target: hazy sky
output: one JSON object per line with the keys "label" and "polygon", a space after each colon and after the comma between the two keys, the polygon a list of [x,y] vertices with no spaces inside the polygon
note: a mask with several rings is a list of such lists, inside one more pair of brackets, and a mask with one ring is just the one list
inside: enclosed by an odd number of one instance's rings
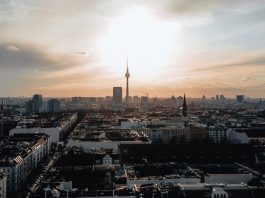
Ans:
{"label": "hazy sky", "polygon": [[0,0],[0,96],[30,96],[37,92],[47,96],[99,96],[112,95],[112,86],[121,86],[125,89],[125,75],[127,54],[129,58],[130,80],[130,95],[144,95],[148,92],[150,96],[164,97],[182,95],[185,91],[187,96],[200,97],[204,94],[209,97],[220,93],[232,98],[237,94],[244,94],[251,97],[265,97],[265,1],[245,0],[134,0]]}

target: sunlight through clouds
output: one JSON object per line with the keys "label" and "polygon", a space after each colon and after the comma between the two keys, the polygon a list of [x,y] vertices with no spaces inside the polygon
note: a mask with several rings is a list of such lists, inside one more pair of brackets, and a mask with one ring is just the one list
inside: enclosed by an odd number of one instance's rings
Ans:
{"label": "sunlight through clouds", "polygon": [[[169,22],[166,22],[156,18],[150,14],[146,8],[142,7],[135,7],[135,8],[126,10],[120,15],[113,19],[113,23],[109,30],[102,39],[99,46],[103,52],[102,53],[102,57],[104,57],[108,65],[114,65],[116,67],[110,68],[111,72],[120,73],[124,73],[124,67],[127,53],[129,57],[129,62],[135,75],[140,76],[147,73],[154,75],[161,70],[158,69],[169,64],[172,58],[172,52],[177,36],[174,25]],[[123,62],[121,65],[121,59]]]}

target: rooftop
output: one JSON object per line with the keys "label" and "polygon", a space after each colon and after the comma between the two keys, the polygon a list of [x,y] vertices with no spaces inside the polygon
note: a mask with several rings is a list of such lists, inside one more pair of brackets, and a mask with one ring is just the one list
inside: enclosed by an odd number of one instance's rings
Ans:
{"label": "rooftop", "polygon": [[9,166],[17,164],[21,161],[31,153],[34,146],[42,143],[41,139],[42,140],[43,140],[49,137],[48,136],[44,134],[17,134],[1,140],[0,141],[0,166]]}

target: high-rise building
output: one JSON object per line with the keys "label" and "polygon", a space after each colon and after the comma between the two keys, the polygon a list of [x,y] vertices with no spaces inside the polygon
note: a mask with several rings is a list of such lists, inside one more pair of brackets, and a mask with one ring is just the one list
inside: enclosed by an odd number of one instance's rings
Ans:
{"label": "high-rise building", "polygon": [[33,102],[34,101],[30,100],[26,102],[26,112],[28,113],[32,113],[32,109],[34,108],[32,108],[33,104]]}
{"label": "high-rise building", "polygon": [[121,104],[122,102],[122,87],[113,87],[113,103],[117,104]]}
{"label": "high-rise building", "polygon": [[40,113],[42,110],[42,95],[38,94],[35,94],[35,96],[34,94],[32,99],[34,102],[34,107],[33,112],[36,113]]}
{"label": "high-rise building", "polygon": [[38,94],[34,94],[36,95],[33,95],[32,100],[29,100],[26,104],[26,112],[29,113],[34,113],[36,114],[41,112],[42,110],[42,95]]}
{"label": "high-rise building", "polygon": [[49,101],[48,99],[47,110],[48,112],[53,113],[60,112],[60,100],[56,99],[50,99]]}
{"label": "high-rise building", "polygon": [[125,98],[127,107],[129,104],[129,79],[130,75],[128,67],[128,57],[127,60],[127,67],[125,75],[126,79],[126,97]]}
{"label": "high-rise building", "polygon": [[182,109],[183,113],[182,111],[183,115],[184,116],[186,117],[187,115],[187,107],[185,93],[184,95],[183,104]]}
{"label": "high-rise building", "polygon": [[216,95],[216,100],[219,100],[219,95]]}
{"label": "high-rise building", "polygon": [[236,102],[239,103],[243,103],[244,101],[244,97],[246,96],[242,95],[237,95],[236,98]]}
{"label": "high-rise building", "polygon": [[122,103],[122,87],[113,87],[113,91],[112,104],[112,110],[117,111],[123,111],[124,109],[124,105]]}

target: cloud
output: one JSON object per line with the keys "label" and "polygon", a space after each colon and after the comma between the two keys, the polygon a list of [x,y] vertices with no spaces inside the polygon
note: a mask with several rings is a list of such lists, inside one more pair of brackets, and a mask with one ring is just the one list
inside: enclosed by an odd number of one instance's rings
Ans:
{"label": "cloud", "polygon": [[79,51],[81,52],[76,52],[73,54],[80,55],[86,55],[86,52]]}
{"label": "cloud", "polygon": [[8,45],[4,48],[8,51],[20,51],[19,48],[14,45]]}
{"label": "cloud", "polygon": [[[0,46],[0,69],[1,67],[0,77],[1,81],[6,83],[0,83],[0,90],[7,95],[11,94],[16,95],[21,93],[30,95],[37,91],[42,87],[48,87],[50,86],[55,87],[61,84],[75,84],[84,82],[92,76],[99,76],[97,75],[93,75],[91,71],[95,70],[99,72],[99,69],[96,70],[93,65],[97,60],[89,54],[85,56],[77,56],[72,53],[66,53],[50,51],[49,48],[42,46],[25,45],[20,43],[10,44],[2,44]],[[52,94],[56,95],[56,89]],[[83,68],[87,68],[86,70],[82,70]]]}
{"label": "cloud", "polygon": [[225,69],[242,68],[242,67],[247,68],[247,67],[250,68],[254,66],[257,68],[258,67],[264,67],[265,69],[265,54],[263,53],[259,53],[254,55],[246,57],[239,57],[239,59],[238,60],[224,61],[220,63],[212,64],[208,66],[204,67],[201,67],[193,69],[193,71],[212,71]]}
{"label": "cloud", "polygon": [[70,54],[49,52],[49,50],[42,46],[34,46],[19,44],[14,45],[12,44],[5,45],[0,43],[0,65],[1,69],[14,70],[12,69],[44,70],[42,71],[57,70],[63,68],[73,67],[78,66],[84,63],[85,61]]}

